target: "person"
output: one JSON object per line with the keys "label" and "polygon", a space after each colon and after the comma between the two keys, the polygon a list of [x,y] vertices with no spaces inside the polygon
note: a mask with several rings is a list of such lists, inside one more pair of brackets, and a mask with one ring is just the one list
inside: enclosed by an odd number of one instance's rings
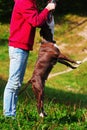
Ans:
{"label": "person", "polygon": [[46,7],[39,13],[37,8],[36,1],[37,0],[15,0],[15,2],[12,13],[10,27],[9,45],[9,55],[10,61],[9,72],[9,76],[8,81],[5,88],[4,92],[3,103],[3,113],[5,117],[15,117],[16,115],[16,109],[18,97],[18,92],[22,84],[24,75],[25,73],[27,62],[29,54],[30,51],[33,50],[34,39],[35,35],[36,27],[38,27],[42,25],[45,22],[50,11],[55,9],[55,3],[48,3]]}

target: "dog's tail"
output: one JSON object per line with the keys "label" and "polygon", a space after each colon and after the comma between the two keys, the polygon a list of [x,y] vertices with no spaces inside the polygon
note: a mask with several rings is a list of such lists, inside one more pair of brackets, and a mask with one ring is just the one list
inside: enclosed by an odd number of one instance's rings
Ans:
{"label": "dog's tail", "polygon": [[29,80],[23,89],[19,91],[18,95],[19,95],[26,90],[26,89],[29,85],[30,83],[31,85],[31,80]]}

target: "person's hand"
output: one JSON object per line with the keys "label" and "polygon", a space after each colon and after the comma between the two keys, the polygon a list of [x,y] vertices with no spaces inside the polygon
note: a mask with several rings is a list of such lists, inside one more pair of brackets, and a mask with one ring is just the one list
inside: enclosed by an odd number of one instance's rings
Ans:
{"label": "person's hand", "polygon": [[46,7],[49,11],[54,10],[55,10],[56,4],[57,3],[48,3],[48,5]]}

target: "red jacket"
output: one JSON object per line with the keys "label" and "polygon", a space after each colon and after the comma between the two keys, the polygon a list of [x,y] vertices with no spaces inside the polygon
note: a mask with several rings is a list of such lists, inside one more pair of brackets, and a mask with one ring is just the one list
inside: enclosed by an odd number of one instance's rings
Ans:
{"label": "red jacket", "polygon": [[27,50],[32,50],[33,48],[34,39],[35,35],[35,28],[43,24],[46,19],[49,12],[45,7],[41,13],[38,13],[38,9],[37,9],[35,0],[15,0],[15,4],[13,9],[11,21],[10,26],[10,33],[9,42],[9,46],[13,46],[17,48],[19,48]]}

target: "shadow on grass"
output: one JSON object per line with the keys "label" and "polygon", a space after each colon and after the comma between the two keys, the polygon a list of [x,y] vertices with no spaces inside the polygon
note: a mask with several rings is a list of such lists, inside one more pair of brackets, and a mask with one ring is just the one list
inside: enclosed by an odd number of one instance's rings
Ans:
{"label": "shadow on grass", "polygon": [[68,106],[69,105],[73,106],[76,105],[78,107],[87,107],[87,94],[74,93],[69,91],[56,90],[51,88],[51,89],[47,87],[46,86],[45,92],[46,98],[44,99],[48,98],[48,101],[52,101],[55,105],[55,103],[63,104]]}
{"label": "shadow on grass", "polygon": [[8,44],[8,39],[0,39],[0,46],[4,46]]}
{"label": "shadow on grass", "polygon": [[[82,108],[85,107],[86,109],[87,105],[87,94],[83,94],[70,92],[66,91],[58,90],[51,88],[50,88],[46,86],[45,89],[45,97],[44,97],[47,102],[51,102],[55,104],[60,103],[58,104],[63,104],[69,106],[67,105],[71,106],[69,105],[73,106],[76,105],[76,106],[81,108],[82,106]],[[20,96],[20,97],[25,98],[27,96],[29,98],[33,99],[34,97],[34,95],[32,91],[31,84]],[[6,83],[8,81],[2,80],[4,79],[0,77],[0,97],[2,97]],[[22,87],[26,85],[24,83]]]}
{"label": "shadow on grass", "polygon": [[[3,98],[4,90],[6,83],[5,79],[4,81],[3,79],[0,75],[0,114],[3,115]],[[1,121],[1,120],[0,119],[0,121]]]}
{"label": "shadow on grass", "polygon": [[[45,90],[45,95],[44,99],[47,103],[48,101],[48,105],[51,101],[53,104],[63,104],[67,106],[73,106],[74,108],[74,106],[78,108],[86,108],[87,106],[87,94],[83,94],[70,92],[66,91],[58,90],[57,88],[57,90],[52,88],[48,88],[46,85]],[[34,97],[34,95],[32,91],[31,85],[29,85],[29,87],[22,93],[21,93],[20,97],[24,97],[25,99],[26,95],[28,99],[29,97],[29,101],[31,99],[35,100]],[[21,100],[23,101],[22,98]]]}
{"label": "shadow on grass", "polygon": [[8,81],[5,81],[0,75],[0,98],[4,97],[3,96],[5,86],[7,82]]}

